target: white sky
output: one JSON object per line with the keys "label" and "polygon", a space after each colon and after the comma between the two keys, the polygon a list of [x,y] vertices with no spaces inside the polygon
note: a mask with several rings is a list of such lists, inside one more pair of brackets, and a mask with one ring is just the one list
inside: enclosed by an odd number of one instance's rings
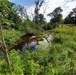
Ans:
{"label": "white sky", "polygon": [[[60,6],[63,10],[62,15],[63,13],[63,18],[64,18],[68,15],[71,10],[72,12],[72,9],[76,7],[76,0],[44,0],[44,2],[39,12],[42,14],[44,14],[44,18],[45,16],[47,23],[50,19],[51,18],[47,16],[47,14],[52,12],[55,8]],[[34,15],[34,11],[35,5],[34,5],[32,6],[28,8],[27,7],[27,12],[31,20]]]}

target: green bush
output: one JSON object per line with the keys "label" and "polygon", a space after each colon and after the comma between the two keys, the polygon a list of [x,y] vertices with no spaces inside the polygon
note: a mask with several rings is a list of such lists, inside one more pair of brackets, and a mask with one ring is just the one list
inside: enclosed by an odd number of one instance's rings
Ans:
{"label": "green bush", "polygon": [[24,68],[23,67],[24,65],[22,61],[21,56],[19,52],[20,51],[12,50],[10,53],[10,58],[12,66],[13,71],[12,75],[23,75],[23,72]]}

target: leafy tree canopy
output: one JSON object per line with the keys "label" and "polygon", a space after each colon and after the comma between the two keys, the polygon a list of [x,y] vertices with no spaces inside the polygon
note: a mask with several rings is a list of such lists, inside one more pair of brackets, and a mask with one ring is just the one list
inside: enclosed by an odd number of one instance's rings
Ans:
{"label": "leafy tree canopy", "polygon": [[2,21],[4,27],[6,28],[10,27],[15,28],[17,28],[17,26],[20,22],[21,20],[15,9],[14,10],[15,4],[11,2],[10,2],[7,0],[0,0],[0,18]]}
{"label": "leafy tree canopy", "polygon": [[75,24],[76,26],[76,8],[73,8],[72,10],[64,20],[64,23],[69,24]]}
{"label": "leafy tree canopy", "polygon": [[48,16],[50,16],[51,17],[50,24],[54,25],[52,26],[53,28],[57,26],[58,24],[62,23],[62,16],[61,12],[64,11],[60,8],[62,7],[57,7],[54,11],[48,14]]}

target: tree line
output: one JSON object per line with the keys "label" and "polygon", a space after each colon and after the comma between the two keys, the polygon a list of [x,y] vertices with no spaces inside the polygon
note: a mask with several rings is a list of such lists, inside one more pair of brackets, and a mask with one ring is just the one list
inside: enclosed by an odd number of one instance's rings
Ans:
{"label": "tree line", "polygon": [[67,15],[65,19],[63,19],[63,14],[62,16],[63,9],[60,7],[55,8],[52,12],[51,12],[46,15],[51,17],[49,18],[51,18],[49,23],[46,22],[44,16],[44,14],[40,14],[39,11],[42,6],[43,2],[42,0],[41,2],[38,0],[35,1],[35,5],[34,14],[36,16],[34,16],[32,21],[30,20],[27,14],[27,10],[26,7],[19,5],[16,4],[8,1],[9,0],[3,0],[5,1],[1,0],[0,1],[0,19],[2,23],[3,27],[4,28],[8,29],[12,28],[22,30],[26,32],[26,33],[29,32],[28,29],[31,30],[30,28],[33,27],[31,28],[42,29],[47,30],[52,29],[56,27],[60,24],[64,23],[65,24],[72,24],[76,25],[76,7],[72,9],[72,11]]}

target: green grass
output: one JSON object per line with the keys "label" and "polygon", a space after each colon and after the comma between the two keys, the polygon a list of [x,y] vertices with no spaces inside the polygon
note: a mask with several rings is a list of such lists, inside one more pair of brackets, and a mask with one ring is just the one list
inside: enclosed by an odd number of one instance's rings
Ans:
{"label": "green grass", "polygon": [[[38,50],[34,52],[30,51],[31,50],[25,51],[26,52],[22,55],[20,55],[19,52],[14,50],[9,53],[11,62],[12,64],[13,71],[12,75],[76,75],[76,26],[71,27],[69,26],[64,25],[63,27],[56,28],[52,30],[53,36],[53,38],[52,45],[45,50],[43,46],[38,48]],[[7,31],[9,30],[4,30],[3,32],[5,39],[6,43],[8,47],[12,45],[15,41],[16,40],[23,34],[22,32],[13,30]],[[0,61],[0,74],[3,75],[10,75],[7,63],[5,59],[3,58],[4,59],[0,59],[1,63]]]}
{"label": "green grass", "polygon": [[75,75],[76,73],[76,63],[75,65],[76,59],[76,26],[71,27],[69,26],[65,26],[65,25],[62,27],[57,28],[52,31],[53,33],[53,37],[54,37],[52,42],[52,46],[51,46],[49,51],[51,56],[50,58],[52,59],[51,63],[52,61],[55,66],[54,67],[56,66],[56,69],[58,69],[58,75]]}

